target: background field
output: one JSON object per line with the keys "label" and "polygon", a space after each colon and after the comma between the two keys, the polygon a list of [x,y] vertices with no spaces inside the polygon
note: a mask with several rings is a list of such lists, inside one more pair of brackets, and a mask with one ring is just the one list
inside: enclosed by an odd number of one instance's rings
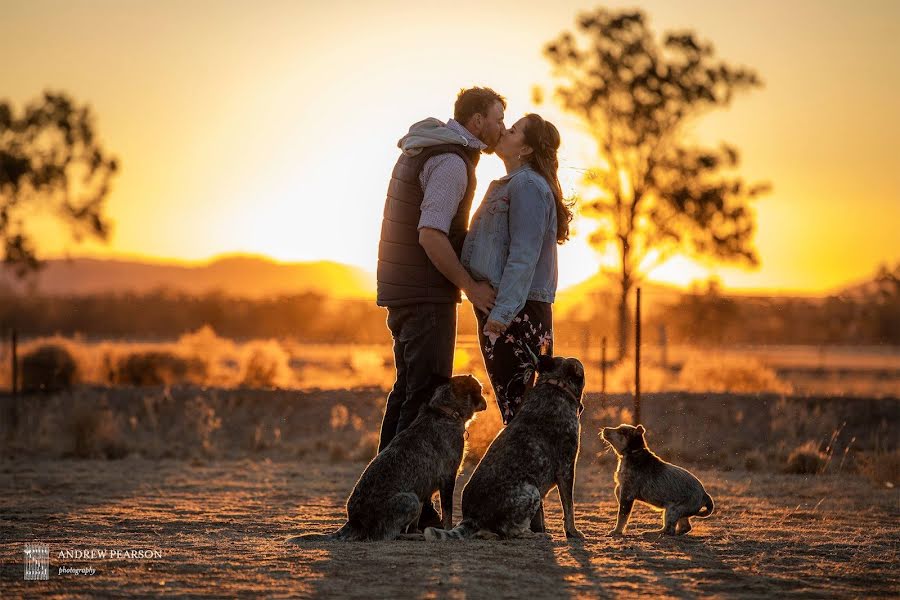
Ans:
{"label": "background field", "polygon": [[[160,386],[141,388],[82,388],[64,393],[7,399],[0,435],[5,442],[0,477],[2,489],[0,533],[4,541],[2,579],[4,597],[42,590],[67,594],[186,594],[357,597],[536,597],[721,594],[747,596],[897,596],[900,552],[897,435],[900,401],[894,399],[791,398],[775,394],[647,394],[643,408],[651,446],[665,457],[695,469],[716,501],[716,513],[683,539],[659,540],[646,532],[659,526],[658,514],[638,505],[627,537],[620,540],[603,537],[614,523],[613,458],[595,438],[599,427],[629,419],[630,396],[587,395],[576,489],[577,519],[588,540],[583,544],[568,544],[562,535],[561,516],[555,492],[547,500],[552,542],[475,542],[433,548],[417,542],[283,546],[283,539],[298,532],[329,531],[342,523],[344,499],[375,448],[384,392],[379,390],[277,391]],[[50,582],[22,582],[22,540],[44,540],[54,549],[90,546],[162,549],[162,560],[52,561]],[[493,407],[473,423],[469,455],[457,489],[457,495],[499,424]],[[59,564],[95,567],[94,576],[55,575]]]}

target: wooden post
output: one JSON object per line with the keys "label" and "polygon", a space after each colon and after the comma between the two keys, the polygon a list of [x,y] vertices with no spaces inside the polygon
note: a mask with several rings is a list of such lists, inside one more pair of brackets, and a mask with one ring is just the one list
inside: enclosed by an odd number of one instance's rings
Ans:
{"label": "wooden post", "polygon": [[641,406],[640,379],[640,363],[641,333],[641,288],[637,286],[636,293],[635,339],[635,381],[634,404],[634,426],[639,425],[641,418],[640,410]]}
{"label": "wooden post", "polygon": [[11,336],[11,391],[14,398],[17,395],[18,387],[17,351],[17,331],[13,328]]}

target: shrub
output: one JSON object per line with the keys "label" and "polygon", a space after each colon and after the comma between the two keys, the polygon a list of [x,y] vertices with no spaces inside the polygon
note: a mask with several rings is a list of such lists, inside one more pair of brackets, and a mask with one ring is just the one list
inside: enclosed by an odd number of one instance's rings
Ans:
{"label": "shrub", "polygon": [[70,352],[64,346],[47,344],[37,348],[23,356],[21,366],[23,390],[28,391],[56,391],[69,388],[75,383],[78,371],[76,362]]}
{"label": "shrub", "polygon": [[206,363],[196,357],[183,357],[167,351],[147,351],[129,354],[120,359],[115,377],[117,383],[126,385],[145,386],[168,384],[187,381],[196,382],[202,381],[206,375]]}
{"label": "shrub", "polygon": [[288,387],[294,383],[294,379],[290,364],[290,358],[287,352],[275,341],[266,342],[250,342],[245,349],[245,356],[242,376],[240,381],[243,386],[259,388]]}
{"label": "shrub", "polygon": [[815,442],[809,441],[792,451],[788,457],[785,472],[795,474],[817,474],[823,471],[828,462],[828,455],[820,450],[818,445]]}

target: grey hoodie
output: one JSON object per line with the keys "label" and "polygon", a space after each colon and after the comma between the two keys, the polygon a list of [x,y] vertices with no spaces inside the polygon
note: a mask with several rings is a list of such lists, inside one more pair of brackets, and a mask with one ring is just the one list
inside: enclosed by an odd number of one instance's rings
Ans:
{"label": "grey hoodie", "polygon": [[437,118],[427,118],[414,124],[410,127],[409,132],[398,141],[398,146],[406,156],[414,156],[420,153],[424,148],[445,144],[457,144],[468,147],[470,143],[463,135],[453,130]]}

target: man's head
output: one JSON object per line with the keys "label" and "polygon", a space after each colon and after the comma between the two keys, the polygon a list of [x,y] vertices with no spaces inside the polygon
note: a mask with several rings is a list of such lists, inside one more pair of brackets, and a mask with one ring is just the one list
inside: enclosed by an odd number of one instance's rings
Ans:
{"label": "man's head", "polygon": [[473,87],[461,90],[455,103],[454,110],[454,119],[467,129],[487,146],[485,152],[492,153],[505,130],[504,121],[504,111],[506,107],[506,100],[490,88]]}

